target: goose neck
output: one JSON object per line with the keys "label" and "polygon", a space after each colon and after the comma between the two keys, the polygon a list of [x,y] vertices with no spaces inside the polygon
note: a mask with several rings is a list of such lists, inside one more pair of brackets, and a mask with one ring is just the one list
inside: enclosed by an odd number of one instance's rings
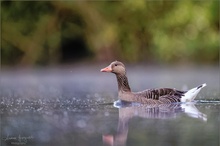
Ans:
{"label": "goose neck", "polygon": [[118,84],[118,88],[119,92],[122,91],[126,92],[130,92],[131,91],[130,88],[127,77],[125,76],[127,75],[120,75],[116,74],[116,76]]}

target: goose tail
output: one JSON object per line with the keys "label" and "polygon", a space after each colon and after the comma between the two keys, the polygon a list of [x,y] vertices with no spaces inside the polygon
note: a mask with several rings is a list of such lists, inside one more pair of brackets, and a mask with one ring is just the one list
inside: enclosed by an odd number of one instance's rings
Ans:
{"label": "goose tail", "polygon": [[181,102],[189,102],[193,101],[202,88],[206,86],[206,83],[203,84],[198,86],[187,91],[185,91],[187,92],[183,94],[181,100]]}

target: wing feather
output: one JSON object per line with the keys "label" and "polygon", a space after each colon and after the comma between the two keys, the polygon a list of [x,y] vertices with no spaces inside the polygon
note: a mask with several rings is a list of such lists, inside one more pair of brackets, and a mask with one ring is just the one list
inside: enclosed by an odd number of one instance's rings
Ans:
{"label": "wing feather", "polygon": [[156,89],[151,89],[145,90],[141,92],[138,92],[136,95],[137,99],[139,97],[146,97],[141,99],[142,100],[144,100],[146,104],[147,103],[167,103],[180,102],[181,100],[181,96],[186,92],[184,91],[180,91],[175,89],[169,88],[160,88]]}

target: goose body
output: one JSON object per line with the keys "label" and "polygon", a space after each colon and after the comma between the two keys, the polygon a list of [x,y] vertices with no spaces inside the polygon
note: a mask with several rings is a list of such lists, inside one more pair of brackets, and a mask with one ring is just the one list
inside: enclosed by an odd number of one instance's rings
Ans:
{"label": "goose body", "polygon": [[207,85],[205,83],[197,87],[191,89],[187,91],[183,91],[177,90],[173,88],[163,88],[153,89],[149,89],[139,92],[132,92],[130,88],[126,74],[126,70],[124,65],[123,63],[118,61],[114,61],[108,66],[102,69],[101,68],[101,72],[110,72],[115,74],[117,79],[118,85],[118,96],[120,100],[130,102],[136,102],[146,104],[163,104],[181,102],[189,102],[193,101],[201,89]]}

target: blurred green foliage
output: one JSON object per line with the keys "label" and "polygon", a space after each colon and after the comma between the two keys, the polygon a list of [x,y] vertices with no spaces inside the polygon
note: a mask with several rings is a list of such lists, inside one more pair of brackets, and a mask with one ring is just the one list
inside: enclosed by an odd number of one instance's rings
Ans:
{"label": "blurred green foliage", "polygon": [[199,1],[186,0],[182,1],[165,1],[161,0],[155,1],[137,0],[139,1],[129,0],[125,1],[1,1],[1,60],[3,65],[34,65],[39,64],[44,65],[75,61],[83,59],[94,59],[98,61],[111,61],[115,59],[132,62],[136,62],[145,61],[151,63],[198,63],[217,64],[219,60],[219,0]]}

